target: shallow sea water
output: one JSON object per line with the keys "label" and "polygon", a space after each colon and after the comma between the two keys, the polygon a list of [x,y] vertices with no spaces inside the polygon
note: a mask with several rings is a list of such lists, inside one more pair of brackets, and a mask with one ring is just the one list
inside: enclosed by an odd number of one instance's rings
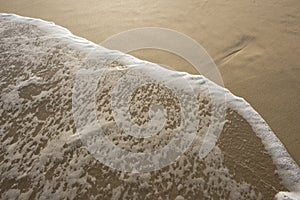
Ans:
{"label": "shallow sea water", "polygon": [[[81,93],[75,93],[77,72],[83,68],[87,70],[95,66],[101,70],[105,66],[105,72],[97,84],[96,107],[96,115],[98,122],[102,124],[103,134],[115,145],[128,151],[137,152],[149,152],[160,149],[171,141],[182,121],[180,100],[184,99],[189,102],[189,93],[184,91],[176,95],[162,83],[146,84],[139,87],[132,97],[129,108],[129,117],[134,123],[141,125],[150,121],[148,113],[153,103],[164,107],[166,120],[165,125],[157,135],[141,140],[126,134],[117,124],[113,114],[112,99],[113,89],[117,81],[127,73],[137,68],[135,63],[148,64],[130,56],[123,54],[119,60],[111,60],[111,55],[123,53],[107,50],[81,38],[77,38],[65,29],[44,21],[3,14],[0,19],[1,74],[0,79],[1,100],[0,105],[0,138],[1,142],[0,157],[0,191],[2,199],[63,199],[67,198],[74,199],[193,199],[272,199],[279,191],[289,191],[300,192],[300,169],[286,151],[284,147],[264,121],[246,101],[234,96],[226,89],[219,87],[202,76],[197,76],[166,70],[153,63],[154,73],[164,73],[167,79],[176,81],[183,77],[190,83],[196,94],[197,109],[195,110],[196,122],[195,138],[189,148],[172,163],[154,171],[145,172],[140,174],[121,171],[108,167],[102,163],[79,133],[78,126],[81,122],[74,119],[74,113],[78,112],[76,103],[85,104],[86,91],[83,86]],[[199,159],[199,149],[204,142],[204,138],[212,123],[222,127],[222,131],[216,144],[204,158]],[[102,55],[95,60],[87,60],[88,54],[96,48]],[[226,104],[218,104],[217,94],[226,95]],[[221,120],[210,116],[216,116],[224,109],[227,118]],[[74,95],[78,94],[83,101],[74,103]],[[141,69],[138,79],[147,78]],[[91,131],[87,130],[83,135],[88,137]],[[120,85],[123,89],[126,93],[126,85]]]}

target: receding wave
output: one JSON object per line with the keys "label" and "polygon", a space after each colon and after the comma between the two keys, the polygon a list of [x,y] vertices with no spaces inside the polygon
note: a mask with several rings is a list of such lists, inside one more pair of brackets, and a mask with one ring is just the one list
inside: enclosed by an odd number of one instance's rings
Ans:
{"label": "receding wave", "polygon": [[[0,138],[1,142],[0,155],[0,187],[1,199],[178,199],[272,199],[276,197],[284,200],[287,196],[295,199],[299,198],[300,184],[300,169],[262,118],[244,99],[234,96],[227,90],[213,83],[204,77],[166,70],[158,65],[141,60],[117,51],[109,50],[86,40],[72,35],[69,31],[50,22],[8,14],[0,14],[0,89],[1,93],[0,108]],[[184,148],[182,154],[174,154],[176,159],[170,163],[154,159],[157,165],[146,165],[136,171],[130,166],[122,166],[124,171],[117,169],[124,159],[116,154],[106,154],[97,144],[90,145],[90,141],[99,141],[93,130],[80,124],[89,120],[91,116],[83,114],[85,110],[95,109],[94,117],[101,126],[103,136],[121,150],[134,152],[137,156],[142,152],[156,152],[168,145],[183,123],[192,128],[182,134],[189,132],[195,135],[193,142]],[[156,125],[161,120],[151,121],[150,111],[163,107],[164,123],[157,133],[145,138],[140,138],[126,134],[126,130],[119,127],[133,124],[140,126],[152,122]],[[149,80],[135,90],[128,103],[127,116],[130,122],[122,120],[117,121],[116,116],[124,111],[122,107],[117,106],[128,93],[127,87],[141,80]],[[95,83],[97,87],[95,91],[89,89],[87,81],[96,75],[100,75]],[[194,118],[181,115],[184,108],[192,113]],[[87,102],[92,94],[95,104],[92,108]],[[193,92],[195,104],[189,104],[191,101],[189,92]],[[158,77],[163,77],[163,83],[151,81]],[[213,144],[211,149],[204,148],[206,143]],[[177,93],[172,89],[173,85],[177,86]],[[116,163],[106,161],[115,158]],[[184,80],[188,87],[179,83]],[[132,173],[140,170],[146,170],[141,173]],[[149,166],[158,167],[151,171]],[[207,138],[209,132],[213,137]],[[146,131],[157,131],[153,128]],[[220,117],[224,111],[224,118]]]}

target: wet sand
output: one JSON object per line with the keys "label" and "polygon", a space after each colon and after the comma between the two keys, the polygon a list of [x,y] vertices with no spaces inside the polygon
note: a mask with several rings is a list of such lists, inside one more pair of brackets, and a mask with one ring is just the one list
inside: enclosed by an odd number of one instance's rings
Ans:
{"label": "wet sand", "polygon": [[[83,199],[184,199],[196,199],[272,199],[279,191],[299,191],[298,166],[294,165],[283,148],[263,121],[247,103],[232,96],[228,91],[226,121],[216,146],[203,158],[199,158],[199,148],[209,142],[203,136],[210,127],[220,123],[211,120],[220,114],[222,103],[214,109],[212,96],[204,91],[208,83],[200,76],[181,75],[188,79],[199,93],[196,104],[200,106],[195,111],[190,101],[187,102],[187,110],[196,114],[198,123],[195,137],[189,149],[170,164],[154,171],[139,174],[122,171],[108,167],[102,163],[89,147],[89,129],[82,137],[78,135],[78,121],[76,113],[81,110],[74,103],[74,97],[81,99],[84,109],[89,107],[85,100],[88,84],[74,84],[74,77],[77,72],[76,68],[94,66],[84,62],[87,54],[72,48],[56,38],[43,37],[48,33],[37,29],[37,27],[16,21],[8,22],[1,18],[2,28],[0,65],[1,91],[0,123],[2,132],[0,139],[2,143],[0,150],[0,185],[1,199],[54,199],[58,198]],[[148,152],[166,145],[181,123],[180,104],[176,99],[190,99],[191,94],[174,95],[168,88],[158,84],[149,84],[138,89],[132,97],[129,109],[133,121],[140,125],[147,122],[150,103],[162,105],[167,111],[165,126],[158,135],[140,139],[125,134],[118,126],[111,111],[118,108],[113,106],[111,97],[115,84],[130,68],[135,66],[121,59],[111,63],[99,82],[96,93],[97,121],[101,123],[106,137],[116,145],[124,149],[128,148],[134,152]],[[178,80],[173,72],[157,68],[156,73],[163,74],[171,80]],[[122,161],[125,157],[114,155],[114,162]],[[127,84],[122,84],[121,91],[128,93]],[[218,94],[224,90],[217,87],[211,90]],[[144,79],[152,74],[149,72],[137,78]],[[102,150],[100,156],[107,156]],[[187,116],[187,121],[193,121]],[[101,149],[102,145],[96,145]]]}
{"label": "wet sand", "polygon": [[[268,0],[263,2],[255,1],[239,1],[235,0],[225,1],[189,1],[189,3],[182,1],[101,1],[91,0],[80,2],[74,0],[60,1],[41,1],[37,0],[31,1],[27,0],[11,1],[0,0],[0,12],[15,13],[20,15],[38,18],[54,22],[71,30],[74,34],[88,39],[98,44],[111,35],[134,28],[149,26],[165,27],[179,31],[192,37],[202,44],[215,61],[223,77],[225,86],[235,94],[244,98],[260,113],[286,147],[295,160],[300,163],[299,145],[300,141],[300,115],[299,111],[300,105],[300,61],[299,57],[300,53],[299,43],[300,39],[300,2],[295,0],[281,1]],[[133,53],[140,58],[168,65],[182,71],[197,73],[185,61],[167,53],[149,50]]]}

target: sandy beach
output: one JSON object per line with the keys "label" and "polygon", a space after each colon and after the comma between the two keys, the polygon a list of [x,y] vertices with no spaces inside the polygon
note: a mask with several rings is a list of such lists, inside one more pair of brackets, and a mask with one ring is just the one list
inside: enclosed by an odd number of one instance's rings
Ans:
{"label": "sandy beach", "polygon": [[[17,1],[0,0],[0,12],[11,13],[52,21],[67,28],[73,33],[92,41],[98,43],[115,34],[134,28],[151,26],[168,28],[176,30],[188,35],[201,43],[215,61],[221,72],[226,87],[233,93],[246,99],[264,118],[295,160],[300,163],[299,145],[300,141],[300,115],[299,111],[300,105],[300,27],[300,2],[296,0],[280,1],[269,0],[265,1],[239,1],[235,0],[223,1],[133,1],[101,1],[91,0],[80,2],[74,0],[58,1],[21,0]],[[193,73],[197,73],[189,64],[182,59],[169,53],[152,50],[145,50],[132,53],[137,57],[158,63],[166,64],[178,70]]]}
{"label": "sandy beach", "polygon": [[[173,199],[177,200],[194,199],[298,199],[300,188],[300,169],[286,150],[285,145],[295,159],[297,155],[297,142],[283,145],[265,121],[249,103],[224,88],[217,85],[205,77],[192,74],[197,72],[182,59],[164,51],[146,50],[131,52],[137,57],[164,65],[172,71],[153,63],[147,62],[123,53],[106,49],[83,38],[78,37],[62,27],[42,20],[7,14],[0,14],[0,75],[0,142],[0,199]],[[241,36],[236,43],[228,41],[223,43],[232,47],[226,47],[226,54],[216,53],[220,57],[215,59],[220,68],[226,84],[233,82],[239,84],[262,76],[267,77],[268,72],[254,78],[248,78],[254,71],[249,69],[250,64],[255,63],[270,51],[268,47],[259,46],[256,33],[248,33]],[[272,95],[285,91],[284,87],[274,88],[276,85],[266,85]],[[262,82],[273,77],[268,77],[252,83],[259,89]],[[289,80],[298,74],[293,74],[283,80],[283,84],[292,84]],[[265,104],[275,106],[271,97]],[[244,88],[243,92],[251,95],[250,89]],[[285,104],[293,110],[298,105]],[[263,73],[259,67],[255,73]],[[283,100],[290,101],[288,94]],[[102,8],[104,12],[113,8]],[[298,95],[295,87],[293,95]],[[242,32],[231,30],[236,34]],[[281,136],[288,139],[288,135]]]}

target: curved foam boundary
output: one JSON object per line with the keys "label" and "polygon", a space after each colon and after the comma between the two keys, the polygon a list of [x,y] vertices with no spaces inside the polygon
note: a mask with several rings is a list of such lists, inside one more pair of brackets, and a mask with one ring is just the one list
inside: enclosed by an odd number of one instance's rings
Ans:
{"label": "curved foam boundary", "polygon": [[[218,93],[226,93],[226,102],[228,107],[236,111],[247,120],[256,134],[262,141],[266,149],[271,156],[275,165],[276,165],[278,174],[282,179],[283,183],[289,190],[293,192],[291,197],[299,198],[300,186],[300,169],[296,162],[291,157],[282,143],[276,136],[261,116],[252,108],[250,104],[243,99],[234,95],[227,90],[208,80],[209,85],[214,89],[214,92]],[[129,61],[131,64],[133,60],[136,62],[141,62],[140,60],[131,56],[118,51],[109,50],[83,38],[74,35],[67,29],[55,24],[55,23],[33,18],[18,16],[20,15],[1,13],[0,18],[8,18],[11,20],[28,23],[36,26],[48,33],[47,37],[58,38],[65,42],[73,48],[81,51],[87,53],[92,49],[96,48],[102,50],[104,55],[115,54],[119,54],[122,62],[126,65]],[[283,194],[280,192],[276,197],[281,198]],[[195,78],[198,76],[185,74]]]}

